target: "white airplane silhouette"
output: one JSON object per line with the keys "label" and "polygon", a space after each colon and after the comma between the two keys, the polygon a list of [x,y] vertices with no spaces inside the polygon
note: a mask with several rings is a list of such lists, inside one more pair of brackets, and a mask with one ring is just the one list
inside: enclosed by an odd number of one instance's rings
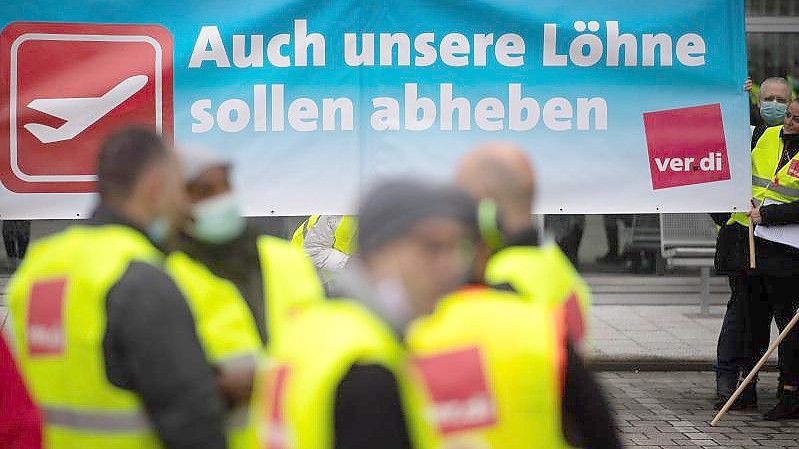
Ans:
{"label": "white airplane silhouette", "polygon": [[38,123],[30,123],[23,126],[44,144],[72,139],[113,110],[144,87],[149,79],[146,75],[134,75],[122,81],[100,97],[76,98],[35,99],[26,106],[30,108],[67,121],[57,128]]}

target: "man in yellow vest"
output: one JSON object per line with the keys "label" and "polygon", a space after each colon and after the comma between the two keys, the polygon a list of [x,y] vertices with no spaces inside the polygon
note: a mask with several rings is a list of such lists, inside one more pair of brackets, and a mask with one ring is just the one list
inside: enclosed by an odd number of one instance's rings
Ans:
{"label": "man in yellow vest", "polygon": [[323,282],[328,282],[345,269],[349,260],[356,248],[357,224],[357,217],[350,215],[312,215],[301,224],[294,233],[291,240],[292,244],[301,249],[307,254],[319,272]]}
{"label": "man in yellow vest", "polygon": [[[712,218],[719,227],[716,245],[715,268],[718,273],[727,275],[731,292],[717,344],[716,375],[716,408],[721,408],[734,391],[740,379],[747,374],[766,350],[770,339],[772,312],[762,288],[760,274],[749,269],[748,252],[748,230],[743,216],[740,221],[730,220],[730,213],[712,213]],[[770,127],[782,125],[792,94],[788,81],[780,77],[770,77],[763,81],[757,92],[757,101],[763,121],[753,128],[751,146],[753,154],[759,140]],[[753,408],[757,403],[756,386],[753,382],[734,404],[733,409]]]}
{"label": "man in yellow vest", "polygon": [[263,235],[246,222],[229,176],[233,166],[229,160],[206,148],[195,146],[183,146],[178,149],[184,172],[185,192],[190,205],[188,214],[172,246],[207,267],[214,274],[233,283],[250,309],[261,340],[264,344],[276,336],[284,319],[294,314],[307,304],[322,300],[323,294],[321,284],[309,259],[286,241],[275,237]]}
{"label": "man in yellow vest", "polygon": [[[279,317],[291,307],[302,307],[304,302],[321,300],[321,290],[314,271],[302,253],[279,239],[259,235],[249,228],[241,215],[228,178],[230,162],[203,147],[181,146],[180,152],[189,207],[173,223],[174,228],[172,246],[177,249],[169,254],[164,265],[185,296],[195,319],[198,336],[208,359],[215,368],[219,387],[225,398],[228,410],[227,429],[230,449],[244,449],[254,444],[254,428],[248,426],[248,409],[256,367],[257,357],[268,336],[274,338],[281,321],[289,317]],[[268,265],[259,263],[262,256],[268,261]]]}
{"label": "man in yellow vest", "polygon": [[404,181],[395,181],[381,184],[366,196],[359,211],[360,229],[358,236],[359,256],[337,281],[339,290],[347,293],[346,299],[334,299],[310,308],[286,327],[287,333],[279,343],[269,344],[269,358],[253,411],[259,415],[261,447],[303,449],[362,448],[400,449],[433,447],[432,435],[421,414],[420,393],[407,375],[405,354],[401,345],[401,334],[413,316],[429,313],[439,297],[459,285],[469,270],[471,262],[470,244],[476,231],[474,203],[467,195],[452,188]]}
{"label": "man in yellow vest", "polygon": [[[610,411],[598,384],[569,340],[564,317],[566,310],[515,292],[510,285],[491,287],[486,282],[487,269],[491,266],[492,251],[486,241],[498,237],[489,232],[481,232],[482,240],[474,242],[473,265],[468,277],[470,283],[441,299],[431,313],[415,320],[406,332],[406,344],[413,358],[413,370],[424,389],[425,416],[429,418],[443,447],[486,448],[533,448],[548,449],[571,446],[613,448],[622,447]],[[528,274],[529,278],[545,280]]]}
{"label": "man in yellow vest", "polygon": [[215,377],[195,330],[195,321],[186,300],[171,278],[162,269],[163,254],[159,248],[165,240],[170,216],[181,207],[180,170],[172,151],[151,131],[133,128],[119,132],[108,139],[99,151],[97,174],[100,203],[88,223],[76,225],[36,243],[9,285],[8,294],[17,363],[34,399],[45,416],[45,446],[51,449],[97,448],[136,449],[165,448],[174,449],[226,449],[223,401],[217,390]]}
{"label": "man in yellow vest", "polygon": [[[589,447],[620,448],[609,412],[596,385],[574,352],[566,349],[559,323],[548,308],[536,307],[517,295],[483,288],[462,290],[440,301],[442,295],[468,279],[477,277],[486,259],[475,258],[476,227],[474,204],[457,191],[433,189],[419,184],[396,182],[379,187],[366,197],[360,211],[360,258],[340,280],[341,288],[373,312],[367,313],[356,303],[334,301],[309,310],[289,327],[292,337],[282,340],[291,343],[269,347],[271,358],[255,410],[260,410],[261,438],[266,447],[301,448],[360,447],[436,447],[551,448],[566,447],[561,420],[563,365],[567,366],[566,388],[570,397],[567,416]],[[407,330],[407,342],[414,355],[411,371],[407,371],[397,337]],[[405,427],[411,435],[401,436]]]}
{"label": "man in yellow vest", "polygon": [[[743,227],[750,225],[774,226],[799,224],[799,101],[794,100],[789,106],[782,126],[768,128],[763,134],[752,152],[752,210],[748,213],[733,213],[728,224]],[[799,308],[799,299],[796,294],[795,287],[799,271],[799,249],[774,239],[756,237],[756,264],[762,294],[768,303],[780,331],[786,326]],[[793,329],[780,346],[780,372],[782,385],[780,402],[765,415],[765,419],[774,420],[799,418],[799,329]]]}
{"label": "man in yellow vest", "polygon": [[572,264],[555,243],[541,235],[531,221],[535,187],[534,177],[530,161],[525,152],[513,144],[495,143],[478,148],[467,154],[461,161],[457,170],[456,183],[477,198],[485,201],[480,204],[480,228],[486,242],[494,253],[487,263],[485,270],[485,280],[492,285],[507,284],[517,292],[533,301],[562,311],[571,340],[577,344],[581,343],[585,335],[590,303],[589,289]]}

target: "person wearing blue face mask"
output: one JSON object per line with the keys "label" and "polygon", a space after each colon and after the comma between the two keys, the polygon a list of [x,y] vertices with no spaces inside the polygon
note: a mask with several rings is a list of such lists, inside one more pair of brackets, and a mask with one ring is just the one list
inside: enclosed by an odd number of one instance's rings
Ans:
{"label": "person wearing blue face mask", "polygon": [[206,148],[186,145],[178,147],[184,178],[185,193],[190,205],[187,215],[176,225],[179,229],[170,245],[171,249],[180,251],[205,265],[215,275],[233,283],[246,302],[255,322],[261,341],[264,345],[277,335],[284,320],[306,305],[323,299],[323,290],[312,263],[301,250],[278,238],[261,234],[249,224],[243,214],[231,181],[232,164],[230,160]]}
{"label": "person wearing blue face mask", "polygon": [[[719,227],[716,246],[715,267],[718,273],[727,275],[731,291],[717,345],[716,375],[717,391],[716,407],[720,407],[735,389],[743,370],[744,374],[752,364],[767,348],[770,335],[771,310],[766,302],[760,300],[762,288],[759,275],[748,268],[748,231],[746,227],[730,221],[731,213],[713,213],[712,218]],[[759,93],[760,114],[762,121],[752,131],[752,150],[769,128],[783,124],[791,94],[790,84],[782,77],[770,77],[761,83]],[[734,404],[734,408],[750,408],[757,404],[755,388],[750,388]]]}
{"label": "person wearing blue face mask", "polygon": [[752,137],[752,149],[768,127],[783,125],[788,105],[791,100],[792,92],[789,83],[785,78],[779,77],[771,77],[764,80],[761,84],[759,94],[759,111],[762,122],[753,128]]}

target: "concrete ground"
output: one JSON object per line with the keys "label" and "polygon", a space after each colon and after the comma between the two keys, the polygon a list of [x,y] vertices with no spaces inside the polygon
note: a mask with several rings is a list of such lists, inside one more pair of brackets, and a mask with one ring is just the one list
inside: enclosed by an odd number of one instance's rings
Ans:
{"label": "concrete ground", "polygon": [[607,395],[616,413],[617,423],[626,447],[643,449],[700,447],[707,448],[799,448],[799,421],[770,422],[761,420],[761,414],[770,409],[776,402],[775,393],[776,373],[767,373],[761,376],[759,395],[760,406],[758,411],[730,412],[713,428],[709,423],[715,414],[711,406],[714,395],[714,377],[712,373],[681,372],[607,372],[599,374]]}
{"label": "concrete ground", "polygon": [[[599,305],[593,308],[591,316],[588,349],[589,358],[604,362],[646,361],[712,363],[716,356],[716,344],[723,318],[724,306],[712,306],[708,316],[700,316],[698,306]],[[772,339],[777,337],[776,327],[772,325]]]}
{"label": "concrete ground", "polygon": [[[587,349],[588,359],[601,365],[608,364],[617,367],[634,369],[640,364],[655,364],[663,369],[672,369],[690,367],[709,369],[715,357],[717,339],[722,320],[723,306],[711,307],[711,314],[706,317],[700,316],[696,306],[603,305],[593,307],[591,316]],[[4,293],[0,297],[0,326],[5,325],[7,312]],[[9,275],[0,275],[0,292],[4,292]],[[772,327],[772,333],[776,337],[776,329]]]}

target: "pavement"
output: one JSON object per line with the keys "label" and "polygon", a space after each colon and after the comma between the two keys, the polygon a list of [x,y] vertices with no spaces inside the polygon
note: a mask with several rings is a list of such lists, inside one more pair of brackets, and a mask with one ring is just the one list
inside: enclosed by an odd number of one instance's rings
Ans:
{"label": "pavement", "polygon": [[775,390],[777,379],[776,373],[765,373],[761,376],[759,393],[760,409],[755,411],[730,412],[713,428],[709,424],[715,414],[710,405],[714,396],[714,374],[706,372],[684,372],[677,375],[673,372],[606,372],[598,374],[615,413],[617,424],[626,448],[731,448],[799,448],[799,421],[768,422],[761,419],[761,414],[769,410],[776,403]]}
{"label": "pavement", "polygon": [[[603,369],[693,369],[710,370],[716,354],[716,343],[722,321],[724,306],[712,306],[708,316],[699,315],[699,306],[613,305],[599,305],[592,308],[587,347],[588,359]],[[0,327],[5,326],[7,311],[4,294],[0,294]],[[0,275],[0,292],[4,292],[9,275]],[[772,327],[772,334],[776,338],[776,328]]]}
{"label": "pavement", "polygon": [[[591,315],[587,351],[589,359],[598,363],[633,364],[637,362],[646,364],[681,365],[709,369],[716,356],[716,344],[723,319],[724,306],[712,306],[709,315],[700,315],[698,306],[601,305],[593,307]],[[776,338],[777,332],[776,327],[772,325],[772,339]],[[772,360],[776,361],[776,354]]]}

